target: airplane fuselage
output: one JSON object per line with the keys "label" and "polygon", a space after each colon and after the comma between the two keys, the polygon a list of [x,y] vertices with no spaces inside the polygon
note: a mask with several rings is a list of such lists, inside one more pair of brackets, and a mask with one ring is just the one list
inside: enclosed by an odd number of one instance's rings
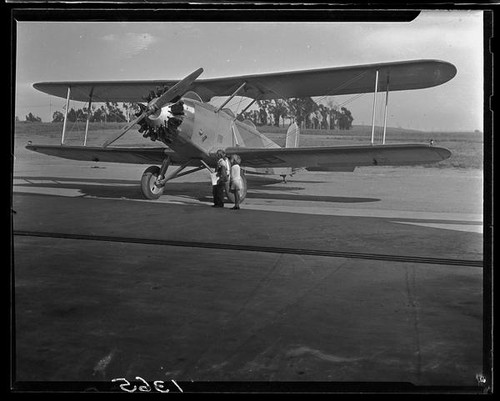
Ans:
{"label": "airplane fuselage", "polygon": [[[215,154],[218,149],[223,149],[242,146],[260,148],[279,147],[278,145],[257,131],[257,129],[249,123],[238,121],[232,113],[226,109],[218,110],[215,106],[189,98],[184,98],[175,106],[171,104],[167,105],[148,117],[148,125],[162,131],[158,138],[170,148],[187,159],[200,159],[210,165],[215,165]],[[182,101],[182,115],[178,109],[174,111],[173,106],[178,108]]]}

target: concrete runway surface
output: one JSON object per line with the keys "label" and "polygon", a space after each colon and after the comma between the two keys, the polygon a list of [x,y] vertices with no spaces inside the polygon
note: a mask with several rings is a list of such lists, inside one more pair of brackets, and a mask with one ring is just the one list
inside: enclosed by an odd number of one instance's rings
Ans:
{"label": "concrete runway surface", "polygon": [[109,382],[117,378],[186,382],[408,382],[418,386],[477,386],[476,375],[483,372],[483,296],[482,175],[479,171],[430,168],[364,168],[351,173],[299,172],[286,183],[267,177],[249,178],[249,193],[240,211],[211,208],[211,184],[205,171],[171,181],[159,201],[142,201],[138,182],[145,166],[101,164],[63,160],[21,151],[15,159],[13,204],[15,311],[15,372],[17,381]]}

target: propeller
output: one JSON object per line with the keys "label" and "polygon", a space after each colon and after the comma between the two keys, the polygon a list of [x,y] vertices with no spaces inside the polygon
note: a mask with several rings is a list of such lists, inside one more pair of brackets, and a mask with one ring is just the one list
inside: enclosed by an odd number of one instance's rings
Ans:
{"label": "propeller", "polygon": [[154,113],[176,98],[181,97],[188,90],[191,85],[203,71],[203,67],[198,69],[177,83],[164,93],[162,95],[151,100],[145,109],[137,118],[125,126],[120,132],[106,140],[103,145],[104,148],[108,146],[120,138],[136,124],[137,124],[146,117]]}

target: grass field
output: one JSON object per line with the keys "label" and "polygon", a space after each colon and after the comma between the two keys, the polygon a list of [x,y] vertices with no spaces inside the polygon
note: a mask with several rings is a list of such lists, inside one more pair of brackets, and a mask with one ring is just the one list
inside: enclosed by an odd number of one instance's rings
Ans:
{"label": "grass field", "polygon": [[[430,139],[434,140],[435,145],[447,148],[453,153],[449,159],[432,166],[442,168],[483,169],[483,157],[484,147],[483,134],[476,132],[426,132],[406,129],[388,128],[386,134],[386,143],[423,143],[428,144]],[[348,131],[306,129],[301,131],[300,146],[328,146],[358,144],[369,144],[371,137],[371,126],[355,126]],[[28,141],[38,144],[59,144],[62,130],[62,123],[39,123],[17,122],[15,128],[15,144],[16,152],[21,151]],[[108,135],[119,131],[124,123],[90,123],[87,145],[100,146]],[[85,123],[68,123],[65,143],[73,145],[83,144]],[[136,131],[131,130],[115,144],[120,145],[157,146],[154,142],[145,139]],[[261,132],[283,147],[285,140],[286,128],[266,126],[257,128]],[[382,143],[382,127],[376,127],[375,134],[375,143]]]}

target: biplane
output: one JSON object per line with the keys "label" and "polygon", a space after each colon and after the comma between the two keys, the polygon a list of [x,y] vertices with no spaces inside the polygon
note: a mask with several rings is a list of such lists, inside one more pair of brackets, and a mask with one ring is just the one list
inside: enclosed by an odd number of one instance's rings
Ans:
{"label": "biplane", "polygon": [[[415,60],[374,64],[208,79],[198,79],[204,69],[200,68],[181,80],[98,81],[46,82],[33,84],[34,88],[45,93],[66,99],[66,111],[60,145],[27,145],[26,149],[66,159],[112,163],[150,164],[141,177],[141,189],[145,199],[157,199],[163,194],[167,181],[205,169],[212,172],[216,165],[216,151],[223,148],[228,156],[237,153],[241,158],[242,169],[247,173],[280,175],[284,177],[301,168],[313,171],[351,171],[360,166],[416,165],[439,162],[450,157],[451,153],[448,149],[426,144],[385,144],[387,109],[389,91],[404,91],[435,87],[452,79],[458,73],[454,65],[440,60]],[[374,92],[371,144],[325,147],[298,147],[299,128],[296,123],[291,124],[286,135],[286,144],[283,148],[258,131],[250,120],[241,120],[241,116],[258,100],[357,94]],[[140,108],[135,118],[105,140],[102,146],[87,146],[86,142],[92,102],[136,102]],[[88,118],[83,146],[71,146],[63,144],[70,100],[88,102]],[[383,90],[386,94],[384,128],[383,144],[374,144],[374,127],[376,95]],[[122,136],[136,126],[143,137],[159,143],[159,147],[142,147],[110,146]],[[237,115],[224,106],[236,96],[247,97],[251,102]],[[217,107],[208,102],[215,97],[229,97]],[[244,174],[241,200],[245,199],[247,184]],[[233,202],[232,194],[226,195]]]}

